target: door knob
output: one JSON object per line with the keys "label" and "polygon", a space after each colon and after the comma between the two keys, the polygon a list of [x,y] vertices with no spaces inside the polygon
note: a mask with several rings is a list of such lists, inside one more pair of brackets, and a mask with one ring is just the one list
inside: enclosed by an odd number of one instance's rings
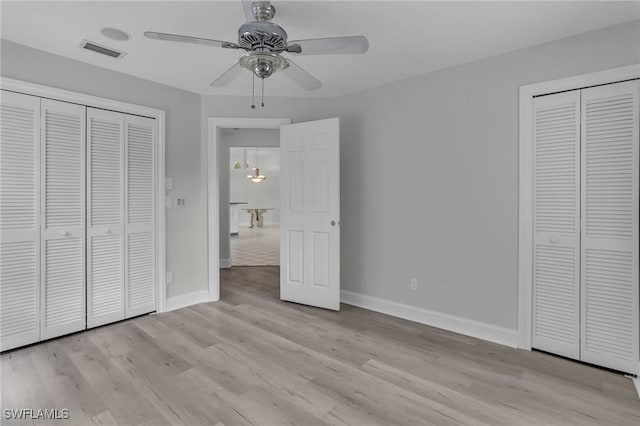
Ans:
{"label": "door knob", "polygon": [[336,224],[336,222],[332,220],[331,222],[331,226],[335,226]]}
{"label": "door knob", "polygon": [[65,231],[63,231],[59,234],[62,236],[69,236],[69,232]]}

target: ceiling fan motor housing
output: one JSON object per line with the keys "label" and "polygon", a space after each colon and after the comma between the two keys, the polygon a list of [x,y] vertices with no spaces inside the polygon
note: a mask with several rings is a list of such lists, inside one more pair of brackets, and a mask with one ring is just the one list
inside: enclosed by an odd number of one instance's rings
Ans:
{"label": "ceiling fan motor housing", "polygon": [[276,53],[281,53],[287,49],[287,33],[283,28],[273,22],[265,21],[255,21],[243,24],[238,31],[238,45],[243,49],[249,51],[264,51]]}

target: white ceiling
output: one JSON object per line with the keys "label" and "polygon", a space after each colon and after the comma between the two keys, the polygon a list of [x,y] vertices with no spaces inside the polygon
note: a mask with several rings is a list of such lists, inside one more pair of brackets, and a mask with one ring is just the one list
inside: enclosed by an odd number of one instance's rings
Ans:
{"label": "white ceiling", "polygon": [[[370,50],[364,55],[311,56],[294,58],[295,62],[322,81],[323,87],[314,92],[308,92],[278,73],[266,81],[265,94],[273,96],[336,96],[384,84],[452,66],[640,18],[640,2],[497,2],[301,1],[294,2],[273,0],[277,12],[274,21],[288,32],[290,40],[331,36],[364,35],[370,39]],[[196,36],[237,42],[237,29],[245,20],[240,0],[226,1],[175,2],[153,1],[129,2],[8,2],[2,1],[2,38],[85,62],[202,94],[246,95],[251,93],[251,73],[247,71],[228,87],[212,88],[209,83],[236,62],[240,53],[234,50],[145,39],[141,33],[148,30]],[[115,60],[78,48],[83,38],[127,52],[123,59]],[[120,28],[132,35],[132,41],[122,42],[108,40],[99,31],[105,26]]]}

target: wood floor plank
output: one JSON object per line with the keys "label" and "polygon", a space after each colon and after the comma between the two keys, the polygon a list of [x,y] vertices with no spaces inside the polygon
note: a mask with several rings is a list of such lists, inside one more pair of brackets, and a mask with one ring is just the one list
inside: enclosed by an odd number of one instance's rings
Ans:
{"label": "wood floor plank", "polygon": [[[112,415],[119,424],[139,425],[150,418],[155,420],[158,425],[170,424],[153,407],[145,397],[141,395],[122,372],[89,341],[87,343],[82,351],[70,353],[69,357],[73,362],[86,380],[90,383],[93,389],[100,397]],[[122,356],[129,357],[133,352]],[[72,411],[71,416],[76,415]]]}
{"label": "wood floor plank", "polygon": [[249,412],[254,424],[279,425],[285,425],[296,426],[300,425],[317,426],[326,426],[327,423],[301,407],[289,398],[287,393],[279,392],[262,388],[256,388],[242,395],[239,399],[240,404]]}
{"label": "wood floor plank", "polygon": [[[48,391],[42,384],[42,379],[36,368],[31,356],[33,352],[37,351],[35,347],[28,347],[3,354],[0,361],[0,365],[2,373],[1,378],[2,409],[41,408],[53,408],[54,404]],[[23,425],[30,425],[37,424],[38,420],[12,420],[4,421],[4,415],[2,424]]]}
{"label": "wood floor plank", "polygon": [[411,391],[424,397],[459,411],[484,423],[498,425],[508,425],[512,423],[512,418],[517,412],[502,407],[498,408],[493,405],[467,394],[462,390],[458,390],[445,386],[433,381],[426,380],[403,370],[397,369],[375,360],[371,360],[363,366],[363,370],[379,378]]}
{"label": "wood floor plank", "polygon": [[55,340],[44,344],[41,351],[32,351],[31,357],[40,376],[42,386],[47,389],[53,404],[51,408],[66,408],[73,413],[72,423],[80,425],[85,424],[90,424],[94,416],[106,410],[106,406],[99,396],[78,370],[70,358],[63,343]]}
{"label": "wood floor plank", "polygon": [[92,418],[92,422],[97,426],[117,426],[117,420],[113,417],[109,411],[104,411],[97,415]]}
{"label": "wood floor plank", "polygon": [[[346,426],[403,425],[640,425],[640,402],[631,381],[620,374],[540,352],[518,350],[347,305],[335,312],[279,301],[279,267],[235,267],[221,272],[221,301],[196,305],[163,314],[144,316],[1,354],[1,408],[70,408],[71,424],[94,425],[208,425],[225,426],[337,425]],[[29,419],[6,424],[47,424]]]}

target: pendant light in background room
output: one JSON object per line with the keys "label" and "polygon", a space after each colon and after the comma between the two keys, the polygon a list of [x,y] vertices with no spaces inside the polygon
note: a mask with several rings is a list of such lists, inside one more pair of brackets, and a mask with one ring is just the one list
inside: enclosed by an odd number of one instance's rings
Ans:
{"label": "pendant light in background room", "polygon": [[251,180],[252,182],[259,183],[266,179],[266,177],[265,176],[260,174],[260,170],[258,164],[258,148],[256,148],[255,155],[255,160],[254,162],[255,166],[253,169],[253,175],[247,175],[247,178]]}

